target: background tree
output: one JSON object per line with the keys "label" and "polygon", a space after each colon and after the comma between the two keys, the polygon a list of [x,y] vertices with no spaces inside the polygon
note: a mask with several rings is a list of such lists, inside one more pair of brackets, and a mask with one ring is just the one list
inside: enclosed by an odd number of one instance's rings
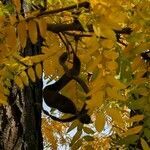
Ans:
{"label": "background tree", "polygon": [[[49,0],[15,1],[17,0],[7,1],[3,0],[0,4],[0,96],[0,101],[1,105],[0,116],[1,120],[0,127],[0,149],[25,149],[34,150],[43,149],[43,142],[45,147],[57,149],[58,145],[69,145],[73,149],[114,149],[149,149],[150,137],[150,117],[149,80],[149,51],[150,45],[149,24],[150,18],[149,10],[150,4],[149,0],[145,0],[141,1],[135,0],[126,1],[122,0],[91,0],[87,1],[63,0]],[[57,80],[65,73],[58,61],[63,52],[71,53],[73,49],[81,62],[80,78],[89,86],[90,90],[86,95],[78,83],[72,81],[60,91],[61,93],[71,98],[78,110],[81,110],[83,103],[86,103],[86,107],[92,119],[93,123],[88,125],[83,124],[76,120],[74,122],[65,124],[53,121],[45,116],[41,119],[42,105],[42,91],[43,85],[42,76],[49,81]],[[70,54],[66,66],[72,67],[72,57]],[[68,133],[74,131],[74,136],[70,137]],[[70,114],[66,114],[61,117],[67,118]],[[89,100],[86,99],[87,95],[91,97]],[[109,129],[109,133],[106,133],[105,129]],[[53,108],[50,113],[54,114]]]}

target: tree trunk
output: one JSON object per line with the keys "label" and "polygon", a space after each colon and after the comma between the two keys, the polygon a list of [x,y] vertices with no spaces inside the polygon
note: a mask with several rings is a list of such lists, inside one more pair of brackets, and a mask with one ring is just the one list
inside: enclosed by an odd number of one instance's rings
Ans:
{"label": "tree trunk", "polygon": [[[32,83],[31,80],[29,86],[24,88],[23,90],[19,90],[17,86],[12,82],[12,86],[10,90],[9,103],[9,105],[5,106],[0,106],[0,150],[42,150],[43,148],[43,140],[41,130],[41,119],[42,97],[42,90],[43,84],[42,79],[36,81],[36,83]],[[37,44],[33,45],[29,39],[26,47],[21,55],[25,56],[29,55],[31,56],[36,55],[41,53],[41,49],[42,41],[43,41],[40,37],[39,40]]]}

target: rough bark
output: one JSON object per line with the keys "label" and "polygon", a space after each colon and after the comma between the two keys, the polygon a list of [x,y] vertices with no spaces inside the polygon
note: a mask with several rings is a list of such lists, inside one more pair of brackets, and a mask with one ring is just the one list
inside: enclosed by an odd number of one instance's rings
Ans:
{"label": "rough bark", "polygon": [[[9,105],[5,106],[0,106],[0,150],[42,150],[43,148],[43,140],[41,130],[41,119],[42,97],[42,90],[43,84],[42,79],[38,80],[34,83],[30,82],[29,86],[24,88],[23,90],[19,90],[17,86],[12,82],[12,86],[10,89],[10,95],[8,99],[9,101]],[[36,45],[33,45],[30,40],[28,40],[26,48],[21,53],[21,55],[25,57],[25,56],[30,55],[30,56],[37,55],[41,53],[41,49],[42,41],[43,41],[39,36],[39,40]],[[10,0],[3,0],[3,4],[11,3],[10,2]],[[22,4],[21,11],[23,14],[23,4],[24,0],[20,0],[21,4]]]}
{"label": "rough bark", "polygon": [[[43,142],[41,130],[41,118],[42,98],[42,78],[41,80],[37,80],[35,84],[30,81],[30,86],[24,88],[24,90],[19,90],[13,82],[12,83],[12,88],[10,89],[9,104],[10,105],[5,106],[1,106],[0,113],[0,121],[1,119],[0,128],[0,149],[3,150],[42,150],[43,148]],[[42,41],[41,38],[38,43],[39,44],[33,45],[29,40],[26,48],[24,51],[23,56],[30,55],[35,55],[41,53],[40,49]]]}

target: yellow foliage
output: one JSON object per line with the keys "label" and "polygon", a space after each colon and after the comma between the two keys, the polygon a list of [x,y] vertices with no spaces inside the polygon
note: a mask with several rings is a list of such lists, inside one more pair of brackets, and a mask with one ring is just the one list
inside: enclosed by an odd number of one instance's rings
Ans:
{"label": "yellow foliage", "polygon": [[103,104],[104,100],[104,93],[105,95],[104,91],[97,91],[97,92],[92,94],[92,96],[90,100],[86,101],[87,105],[88,110],[89,108],[90,113],[94,111],[95,108],[99,107]]}
{"label": "yellow foliage", "polygon": [[132,70],[133,71],[137,70],[139,66],[143,65],[143,62],[140,56],[136,57],[135,58],[133,61],[132,66],[131,64]]}
{"label": "yellow foliage", "polygon": [[3,63],[2,59],[5,58],[5,57],[9,55],[10,52],[6,44],[0,44],[0,56],[1,56],[0,63]]}
{"label": "yellow foliage", "polygon": [[2,104],[3,105],[7,105],[8,104],[7,101],[7,96],[4,95],[4,94],[0,92],[0,106]]}
{"label": "yellow foliage", "polygon": [[37,40],[37,25],[35,21],[31,20],[32,21],[29,21],[28,25],[28,29],[29,33],[28,31],[30,39],[33,44],[36,44]]}
{"label": "yellow foliage", "polygon": [[144,119],[144,115],[136,115],[132,117],[127,120],[127,121],[131,123],[136,122],[138,122]]}
{"label": "yellow foliage", "polygon": [[37,63],[41,62],[47,58],[49,56],[45,55],[39,54],[41,55],[36,55],[31,57],[30,59],[33,63]]}
{"label": "yellow foliage", "polygon": [[135,90],[135,91],[141,95],[146,96],[148,96],[150,93],[150,91],[145,87],[140,87]]}
{"label": "yellow foliage", "polygon": [[21,78],[19,77],[21,76],[15,76],[14,81],[19,88],[22,89],[24,88],[24,86]]}
{"label": "yellow foliage", "polygon": [[111,117],[113,122],[121,128],[125,128],[125,124],[120,111],[117,109],[112,108],[108,108],[106,111],[109,116]]}
{"label": "yellow foliage", "polygon": [[25,21],[23,21],[19,23],[17,27],[18,35],[18,39],[19,37],[20,44],[22,48],[25,48],[27,39],[27,26],[25,25],[27,25]]}
{"label": "yellow foliage", "polygon": [[132,48],[132,53],[137,54],[139,54],[143,52],[143,50],[148,50],[150,46],[150,42],[144,42],[142,43],[133,49]]}
{"label": "yellow foliage", "polygon": [[140,125],[129,129],[123,134],[125,137],[131,135],[133,135],[139,133],[142,129],[144,127]]}
{"label": "yellow foliage", "polygon": [[92,63],[91,61],[87,68],[88,71],[91,72],[96,68],[97,68],[99,63],[100,63],[101,59],[101,57],[100,56],[94,57],[95,56],[91,57]]}
{"label": "yellow foliage", "polygon": [[56,71],[56,69],[54,63],[51,59],[48,59],[44,61],[43,66],[44,71],[45,75],[50,76],[51,75],[55,75]]}
{"label": "yellow foliage", "polygon": [[89,50],[85,53],[89,55],[90,55],[97,50],[98,50],[98,49],[100,46],[99,42],[96,36],[94,35],[91,37],[83,38],[82,40],[85,45],[85,49],[86,48]]}
{"label": "yellow foliage", "polygon": [[6,41],[6,43],[9,49],[13,50],[17,50],[17,41],[15,27],[10,25],[10,26],[5,27]]}
{"label": "yellow foliage", "polygon": [[122,95],[119,91],[119,90],[114,87],[114,88],[107,87],[106,90],[107,95],[111,98],[115,100],[117,100],[126,101],[127,99],[126,100],[125,96]]}
{"label": "yellow foliage", "polygon": [[41,79],[43,71],[42,69],[42,65],[40,63],[36,65],[35,68],[36,74],[39,79]]}
{"label": "yellow foliage", "polygon": [[[147,117],[147,113],[149,110],[148,100],[149,93],[148,86],[149,78],[142,76],[148,71],[149,63],[141,59],[141,53],[150,48],[149,35],[149,4],[148,0],[141,1],[137,0],[126,1],[124,0],[89,0],[90,4],[90,9],[78,7],[80,2],[84,0],[76,0],[66,1],[56,0],[56,2],[49,1],[47,11],[30,11],[23,16],[21,12],[21,5],[20,1],[12,0],[12,4],[16,7],[4,5],[0,3],[0,81],[0,104],[7,104],[7,97],[10,93],[11,83],[12,79],[21,90],[25,86],[30,86],[29,79],[34,82],[36,82],[36,77],[41,78],[43,73],[47,76],[57,79],[61,77],[64,72],[58,61],[60,54],[64,51],[71,52],[71,46],[74,50],[76,46],[74,35],[72,34],[80,34],[77,50],[82,64],[80,73],[83,75],[85,80],[91,77],[89,81],[90,89],[91,91],[86,95],[76,82],[71,82],[60,92],[70,97],[76,105],[78,110],[80,110],[84,101],[80,101],[90,95],[91,99],[86,101],[89,114],[96,113],[95,119],[95,126],[97,131],[100,132],[103,130],[106,120],[105,115],[95,112],[99,109],[103,108],[106,113],[112,118],[112,127],[114,123],[117,129],[113,128],[119,136],[121,135],[123,130],[126,129],[126,123],[131,124],[135,122],[137,123]],[[63,136],[63,131],[67,128],[57,122],[44,120],[46,121],[43,124],[43,132],[47,142],[51,144],[52,149],[56,149],[61,140],[57,136]],[[132,95],[132,89],[135,94],[143,96],[139,102],[146,105],[139,109],[144,109],[144,115],[137,115],[130,118],[126,121],[121,113],[123,107],[127,99],[131,102],[128,98],[128,93]],[[85,128],[78,122],[72,125],[70,131],[77,127],[77,132],[72,141],[74,146],[73,148],[78,148],[85,144],[92,145],[92,144],[82,137],[82,131],[87,131],[84,133],[92,134],[88,131],[89,127]],[[42,53],[45,55],[27,56],[24,58],[28,36],[33,44],[37,44],[40,35],[43,39]],[[80,23],[85,32],[80,31],[80,26],[77,22],[78,31],[69,29],[69,31],[61,32],[63,38],[69,46],[67,48],[56,32],[47,31],[54,28],[52,26],[62,25],[62,27],[69,26],[73,22],[76,17]],[[77,4],[76,9],[67,10],[56,14],[57,15],[48,15],[49,11],[62,8],[72,4]],[[132,128],[131,128],[123,134],[125,136],[137,134],[142,130],[142,126],[137,126]],[[134,31],[130,34],[121,34],[123,27],[130,27]],[[150,150],[145,140],[141,138],[141,144],[144,150]],[[126,43],[126,47],[117,42],[116,35],[120,36],[120,40]],[[129,90],[125,96],[124,89],[128,90],[127,86],[122,82],[127,83]],[[68,67],[72,66],[72,58],[67,63]],[[92,147],[99,149],[104,148],[104,146],[98,147],[96,144]],[[117,80],[115,76],[120,77],[121,80]],[[120,30],[120,33],[116,34],[117,30]],[[94,73],[90,76],[88,76],[90,72]],[[119,107],[119,109],[115,109],[112,107]],[[38,53],[32,52],[33,55]],[[133,108],[137,105],[134,103]],[[94,134],[94,138],[98,135]],[[18,55],[23,54],[23,56]],[[90,127],[94,124],[88,126]]]}
{"label": "yellow foliage", "polygon": [[106,57],[108,59],[112,60],[116,60],[119,56],[119,54],[113,50],[105,50],[103,53],[104,57]]}
{"label": "yellow foliage", "polygon": [[43,119],[42,124],[42,131],[44,135],[45,140],[52,145],[53,148],[57,148],[57,139],[54,134],[52,125],[48,124],[47,120],[43,118],[42,121]]}
{"label": "yellow foliage", "polygon": [[24,71],[19,74],[21,75],[19,75],[24,85],[27,86],[29,85],[29,81],[27,73]]}
{"label": "yellow foliage", "polygon": [[41,37],[45,38],[46,37],[47,27],[47,22],[44,20],[46,19],[40,18],[38,21],[39,28]]}
{"label": "yellow foliage", "polygon": [[103,78],[101,74],[99,74],[95,80],[90,84],[92,84],[92,88],[89,94],[91,94],[95,92],[95,89],[97,91],[99,89],[103,88],[105,86],[106,82],[104,76]]}
{"label": "yellow foliage", "polygon": [[105,40],[101,40],[101,43],[102,47],[109,49],[111,49],[114,45],[114,41],[110,39],[103,39]]}
{"label": "yellow foliage", "polygon": [[35,82],[36,80],[35,73],[32,67],[31,67],[27,70],[28,74],[28,75],[31,80],[31,81]]}
{"label": "yellow foliage", "polygon": [[21,7],[21,2],[17,0],[12,0],[12,2],[16,8],[17,12],[20,13]]}
{"label": "yellow foliage", "polygon": [[141,141],[141,143],[143,150],[150,150],[150,148],[147,142],[142,138],[140,139]]}
{"label": "yellow foliage", "polygon": [[114,61],[110,61],[106,62],[106,64],[107,68],[111,71],[115,71],[118,67],[118,63]]}
{"label": "yellow foliage", "polygon": [[100,26],[101,36],[105,37],[105,38],[109,39],[107,42],[107,39],[105,44],[109,44],[111,45],[107,48],[109,48],[113,47],[114,42],[116,39],[116,37],[114,31],[108,26],[104,23],[101,23]]}
{"label": "yellow foliage", "polygon": [[132,84],[139,85],[150,81],[146,78],[137,78],[133,80],[132,79]]}
{"label": "yellow foliage", "polygon": [[11,25],[15,25],[17,21],[17,18],[15,14],[13,16],[13,14],[9,16],[10,22]]}
{"label": "yellow foliage", "polygon": [[97,131],[100,132],[104,129],[105,123],[105,116],[106,115],[102,114],[102,111],[100,115],[100,113],[96,113],[96,115],[95,126]]}
{"label": "yellow foliage", "polygon": [[125,89],[126,87],[126,85],[125,85],[118,80],[114,78],[116,77],[109,75],[107,75],[106,78],[107,83],[110,84],[110,85],[115,87],[119,89]]}

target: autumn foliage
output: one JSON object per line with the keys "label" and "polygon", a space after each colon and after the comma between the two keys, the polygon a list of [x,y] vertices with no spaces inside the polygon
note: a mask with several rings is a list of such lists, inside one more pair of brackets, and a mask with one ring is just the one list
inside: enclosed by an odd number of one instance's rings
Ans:
{"label": "autumn foliage", "polygon": [[[44,6],[42,2],[38,0],[38,4],[30,1],[26,2],[28,6],[34,6],[39,4],[41,7],[35,8],[21,14],[21,6],[20,2],[16,0],[12,0],[12,3],[6,6],[0,3],[0,95],[0,105],[8,105],[10,90],[12,80],[17,85],[19,89],[23,90],[25,86],[30,86],[30,82],[36,82],[37,79],[43,78],[51,80],[57,80],[62,76],[64,72],[58,61],[61,54],[66,50],[66,46],[61,38],[62,36],[66,38],[69,46],[75,48],[82,65],[80,76],[89,86],[90,92],[86,95],[79,85],[75,81],[71,81],[61,92],[71,98],[80,111],[81,105],[85,101],[85,97],[90,95],[91,99],[86,102],[89,114],[92,118],[93,123],[89,125],[83,125],[76,120],[72,123],[64,124],[56,122],[43,116],[43,123],[42,127],[46,145],[55,149],[57,148],[56,145],[70,145],[74,150],[79,148],[88,150],[97,149],[125,148],[138,147],[144,150],[149,150],[150,138],[150,100],[149,69],[150,58],[149,54],[150,46],[150,31],[149,27],[150,17],[150,0],[140,0],[90,0],[85,2],[81,0],[72,0],[68,1],[64,0],[48,0],[46,10],[40,9]],[[36,55],[23,57],[21,54],[27,45],[28,38],[33,44],[37,44],[39,38],[43,38],[43,43],[41,47],[42,51],[41,55]],[[67,113],[61,117],[68,117]],[[73,130],[73,135],[68,134]],[[72,64],[68,62],[68,67]]]}

